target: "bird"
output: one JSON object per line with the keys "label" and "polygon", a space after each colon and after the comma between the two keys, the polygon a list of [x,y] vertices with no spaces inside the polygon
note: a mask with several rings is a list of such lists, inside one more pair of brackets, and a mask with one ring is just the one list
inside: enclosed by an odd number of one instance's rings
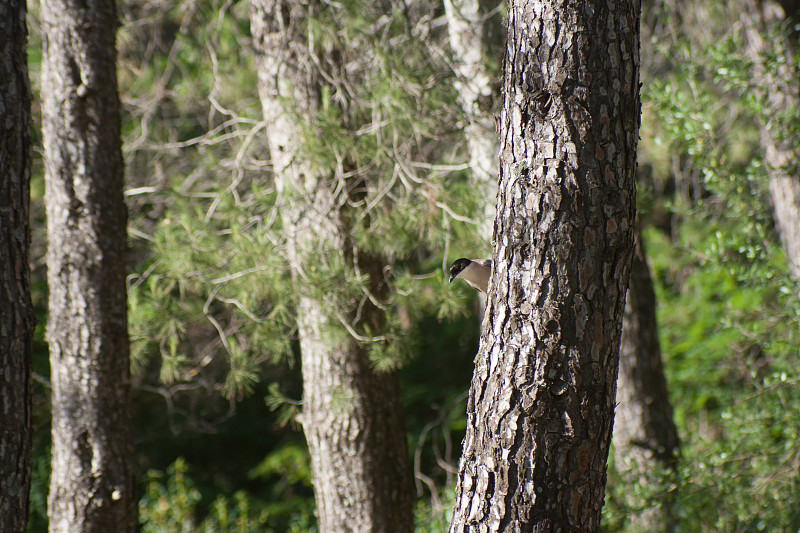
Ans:
{"label": "bird", "polygon": [[477,259],[459,258],[452,263],[449,270],[450,274],[449,281],[451,284],[454,279],[459,278],[464,280],[471,286],[483,294],[487,294],[488,285],[492,267],[492,261],[488,259]]}

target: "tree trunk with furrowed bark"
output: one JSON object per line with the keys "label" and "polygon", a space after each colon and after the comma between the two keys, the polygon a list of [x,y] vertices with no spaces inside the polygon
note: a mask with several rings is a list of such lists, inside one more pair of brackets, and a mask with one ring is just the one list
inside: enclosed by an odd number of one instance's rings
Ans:
{"label": "tree trunk with furrowed bark", "polygon": [[[333,294],[322,295],[311,277],[335,263],[350,265],[365,258],[351,258],[348,229],[335,194],[336,180],[316,170],[301,154],[302,120],[313,118],[324,82],[317,71],[307,32],[310,14],[320,3],[285,0],[251,0],[251,27],[256,52],[260,94],[276,186],[286,205],[281,212],[286,238],[286,256],[298,297],[297,316],[304,389],[301,420],[309,447],[319,530],[324,533],[364,532],[401,533],[413,531],[413,490],[402,407],[396,373],[375,371],[365,348],[344,324],[357,327],[364,321],[371,322],[372,331],[380,331],[379,315],[369,302],[357,311],[359,302]],[[375,284],[380,278],[383,266],[373,258],[360,266]],[[372,286],[377,294],[381,287]]]}
{"label": "tree trunk with furrowed bark", "polygon": [[3,407],[0,432],[0,531],[11,533],[24,533],[27,526],[31,477],[31,414],[32,406],[31,377],[34,318],[31,300],[29,259],[30,241],[29,208],[31,168],[31,98],[28,80],[26,46],[27,42],[26,7],[24,0],[0,0],[0,372],[0,403]]}
{"label": "tree trunk with furrowed bark", "polygon": [[43,0],[40,7],[44,50],[42,65],[42,104],[48,246],[49,313],[47,334],[50,350],[52,393],[52,468],[49,499],[49,527],[51,532],[133,532],[136,528],[136,489],[134,448],[129,411],[130,376],[126,286],[127,213],[123,195],[123,165],[120,136],[120,106],[117,92],[115,35],[118,22],[114,0],[87,3],[74,0]]}
{"label": "tree trunk with furrowed bark", "polygon": [[599,531],[614,410],[620,335],[633,245],[636,157],[640,111],[639,90],[639,2],[547,2],[510,0],[508,16],[508,37],[504,71],[505,96],[501,127],[501,165],[494,244],[494,269],[468,406],[468,423],[450,532],[575,531]]}

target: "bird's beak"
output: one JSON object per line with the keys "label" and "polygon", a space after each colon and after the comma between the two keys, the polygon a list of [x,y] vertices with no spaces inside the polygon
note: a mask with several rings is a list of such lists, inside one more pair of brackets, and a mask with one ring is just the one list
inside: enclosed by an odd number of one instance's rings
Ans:
{"label": "bird's beak", "polygon": [[451,274],[449,277],[449,282],[452,283],[452,282],[455,277],[455,275]]}

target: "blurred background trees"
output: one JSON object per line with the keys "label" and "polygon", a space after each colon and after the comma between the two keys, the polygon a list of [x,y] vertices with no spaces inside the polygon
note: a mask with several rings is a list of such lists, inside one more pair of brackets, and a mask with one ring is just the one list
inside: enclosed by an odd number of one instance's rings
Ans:
{"label": "blurred background trees", "polygon": [[[129,223],[128,278],[133,420],[139,475],[139,521],[142,531],[315,531],[316,523],[308,451],[297,417],[303,397],[296,295],[287,262],[283,215],[289,198],[276,187],[251,38],[249,1],[237,0],[157,2],[119,1],[118,72]],[[741,3],[644,1],[642,28],[642,124],[639,151],[638,213],[654,282],[662,357],[681,447],[674,466],[646,484],[610,473],[603,518],[607,531],[637,530],[630,516],[668,501],[677,531],[796,530],[800,525],[798,465],[800,461],[799,291],[780,237],[769,186],[775,167],[796,178],[797,105],[774,103],[775,87],[796,85],[797,37],[791,16],[754,19]],[[465,420],[465,395],[472,373],[478,333],[473,294],[464,284],[447,285],[442,268],[458,256],[483,256],[490,247],[484,234],[486,194],[474,172],[470,136],[483,129],[493,104],[470,94],[447,11],[474,9],[466,2],[407,2],[379,12],[363,1],[324,2],[307,22],[321,53],[357,43],[364,56],[352,52],[333,61],[360,74],[325,81],[314,113],[297,109],[298,146],[313,169],[355,186],[342,221],[356,250],[383,257],[380,329],[343,323],[335,334],[364,348],[374,369],[397,371],[415,483],[416,531],[446,531]],[[41,114],[42,29],[38,5],[30,4],[28,58],[34,96],[34,159],[31,188],[32,298],[38,321],[34,342],[33,464],[30,531],[45,531],[50,424],[46,301]],[[315,296],[338,293],[360,302],[372,278],[345,263],[329,261],[308,272]],[[481,75],[495,82],[489,94],[498,99],[501,52],[491,45],[506,11],[503,3],[479,2],[477,13],[485,29]],[[790,155],[776,165],[764,140],[765,127]],[[760,49],[751,47],[753,27],[761,37]],[[764,71],[778,77],[764,86]]]}

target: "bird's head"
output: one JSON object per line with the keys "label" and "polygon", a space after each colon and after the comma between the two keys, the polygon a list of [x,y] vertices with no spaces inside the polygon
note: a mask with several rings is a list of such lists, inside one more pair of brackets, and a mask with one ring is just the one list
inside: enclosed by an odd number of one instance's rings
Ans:
{"label": "bird's head", "polygon": [[459,258],[452,263],[449,270],[450,275],[449,277],[449,281],[451,284],[453,280],[458,277],[460,273],[472,263],[471,259],[463,258]]}
{"label": "bird's head", "polygon": [[457,278],[462,279],[475,289],[485,294],[487,293],[492,264],[491,260],[485,259],[472,260],[465,258],[460,258],[453,262],[450,268],[450,282]]}

